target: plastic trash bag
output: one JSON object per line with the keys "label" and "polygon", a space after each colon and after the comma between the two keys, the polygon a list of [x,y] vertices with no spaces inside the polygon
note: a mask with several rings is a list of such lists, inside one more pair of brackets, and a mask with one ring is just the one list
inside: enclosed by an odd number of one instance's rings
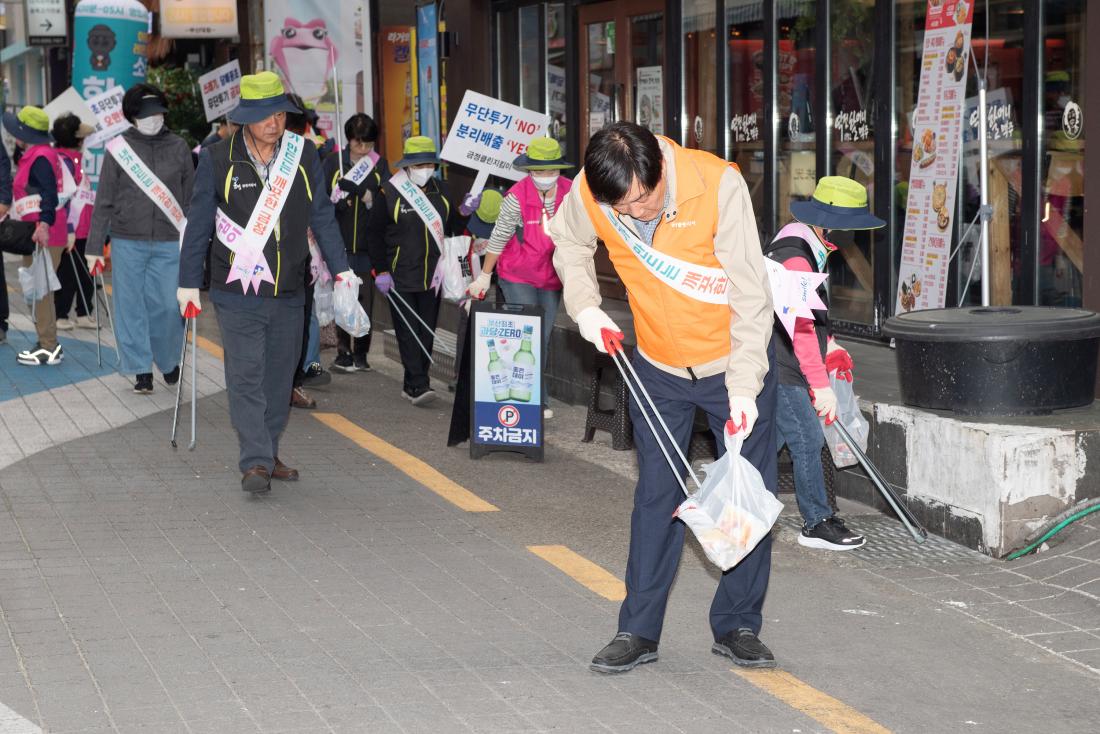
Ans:
{"label": "plastic trash bag", "polygon": [[[835,369],[830,375],[830,383],[838,401],[836,420],[841,422],[860,449],[866,452],[869,434],[869,425],[859,408],[858,399],[853,390],[853,383],[838,378]],[[856,465],[858,460],[854,452],[834,425],[826,425],[823,416],[820,419],[826,441],[836,467],[842,468]]]}
{"label": "plastic trash bag", "polygon": [[466,290],[472,282],[480,273],[480,259],[475,255],[471,255],[471,246],[472,238],[468,236],[444,238],[440,264],[442,272],[442,294],[445,299],[456,302],[467,298]]}
{"label": "plastic trash bag", "polygon": [[60,290],[61,286],[54,270],[50,256],[43,248],[37,248],[33,256],[31,265],[27,267],[19,267],[18,271],[20,283],[26,303],[31,305],[49,296],[52,291]]}
{"label": "plastic trash bag", "polygon": [[354,275],[351,279],[336,281],[333,285],[333,296],[334,318],[337,325],[354,338],[361,338],[370,332],[371,323],[369,318],[359,301],[359,290],[362,280]]}
{"label": "plastic trash bag", "polygon": [[314,312],[318,320],[319,326],[324,327],[333,321],[335,317],[334,302],[334,282],[330,279],[324,282],[318,281],[314,287]]}
{"label": "plastic trash bag", "polygon": [[740,454],[743,438],[731,438],[727,432],[725,438],[727,451],[720,460],[703,467],[706,477],[701,488],[682,502],[674,514],[690,527],[710,560],[724,571],[736,565],[769,533],[784,505],[765,487],[762,477],[755,467]]}

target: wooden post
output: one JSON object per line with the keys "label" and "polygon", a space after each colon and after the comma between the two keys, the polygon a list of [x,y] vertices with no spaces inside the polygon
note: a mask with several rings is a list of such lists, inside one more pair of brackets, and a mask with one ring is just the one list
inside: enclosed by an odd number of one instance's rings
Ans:
{"label": "wooden post", "polygon": [[990,228],[990,305],[1012,305],[1012,279],[1009,207],[1009,182],[997,166],[991,164],[989,179],[989,200],[994,210]]}

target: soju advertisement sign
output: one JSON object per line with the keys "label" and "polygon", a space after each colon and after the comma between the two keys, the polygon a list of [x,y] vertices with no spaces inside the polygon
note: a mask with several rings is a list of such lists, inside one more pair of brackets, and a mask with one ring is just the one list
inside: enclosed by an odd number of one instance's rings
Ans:
{"label": "soju advertisement sign", "polygon": [[539,307],[476,304],[471,315],[473,357],[471,374],[473,407],[472,411],[471,450],[477,455],[476,447],[520,451],[541,455],[543,441],[542,432],[542,315]]}

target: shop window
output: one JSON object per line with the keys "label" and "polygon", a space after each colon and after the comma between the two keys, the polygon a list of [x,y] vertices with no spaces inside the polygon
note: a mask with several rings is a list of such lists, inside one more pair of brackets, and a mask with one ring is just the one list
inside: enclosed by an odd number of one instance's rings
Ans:
{"label": "shop window", "polygon": [[[830,130],[834,173],[856,180],[867,188],[873,211],[875,181],[873,112],[874,100],[873,70],[875,59],[873,35],[867,31],[873,26],[874,0],[832,0],[830,5],[831,79],[831,98],[834,119]],[[864,323],[873,322],[874,267],[873,233],[869,231],[846,232],[832,231],[830,238],[839,251],[829,259],[830,309],[834,318]]]}
{"label": "shop window", "polygon": [[558,140],[564,153],[566,149],[567,119],[566,94],[567,90],[566,75],[566,12],[564,3],[548,3],[546,7],[546,110],[551,118],[550,135]]}
{"label": "shop window", "polygon": [[776,102],[779,124],[777,155],[779,199],[774,224],[777,229],[790,221],[790,201],[811,198],[816,183],[815,106],[815,67],[817,62],[815,49],[816,1],[809,0],[802,2],[776,3],[779,42],[778,55],[778,98]]}
{"label": "shop window", "polygon": [[495,13],[495,28],[497,57],[496,94],[500,99],[513,104],[519,104],[519,87],[520,57],[519,48],[515,42],[518,26],[518,11],[513,8]]}
{"label": "shop window", "polygon": [[519,7],[519,25],[518,48],[520,65],[519,82],[519,106],[532,110],[540,111],[544,109],[543,67],[540,55],[540,46],[542,41],[541,14],[542,8],[539,4]]}
{"label": "shop window", "polygon": [[1038,297],[1040,305],[1063,306],[1080,306],[1082,301],[1084,190],[1084,88],[1087,52],[1085,34],[1085,0],[1067,0],[1047,4],[1044,30],[1042,114],[1043,120],[1041,171],[1040,233],[1038,259]]}
{"label": "shop window", "polygon": [[773,231],[769,223],[766,227],[764,194],[765,164],[763,141],[764,109],[764,28],[762,20],[762,10],[759,4],[729,3],[726,9],[726,32],[728,48],[728,65],[727,78],[730,118],[727,122],[730,145],[730,160],[738,165],[749,188],[758,228],[766,237]]}
{"label": "shop window", "polygon": [[715,3],[711,0],[684,0],[682,12],[682,65],[683,83],[682,120],[685,128],[682,140],[687,147],[702,149],[715,154],[725,154],[719,148],[724,145],[724,136],[715,124],[717,119],[717,70],[714,61],[717,53],[716,44]]}

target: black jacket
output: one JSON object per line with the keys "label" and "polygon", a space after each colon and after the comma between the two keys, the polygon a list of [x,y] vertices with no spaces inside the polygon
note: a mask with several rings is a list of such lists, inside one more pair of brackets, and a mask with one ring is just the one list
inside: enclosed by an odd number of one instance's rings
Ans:
{"label": "black jacket", "polygon": [[[379,201],[379,192],[383,183],[389,178],[390,172],[385,158],[380,158],[372,171],[354,192],[350,192],[335,205],[336,216],[347,252],[353,254],[368,255],[367,239],[368,235],[369,210],[362,200],[364,193],[370,191],[374,202]],[[339,158],[335,155],[331,155],[323,160],[327,193],[331,194],[341,181]],[[341,154],[343,158],[343,169],[346,174],[352,167],[349,152],[345,149]]]}
{"label": "black jacket", "polygon": [[[778,380],[780,384],[809,387],[794,351],[792,339],[776,315],[774,324],[776,363],[778,370]],[[813,252],[807,243],[798,237],[786,237],[780,240],[772,242],[764,247],[764,256],[781,264],[793,257],[804,257],[812,269],[817,272]],[[827,310],[829,302],[826,288],[824,282],[818,289],[818,295],[826,306],[826,310],[813,310],[815,331],[822,357],[826,354],[827,340],[832,331]]]}
{"label": "black jacket", "polygon": [[[297,295],[306,282],[305,274],[310,259],[306,231],[311,227],[329,269],[334,275],[347,270],[347,259],[333,213],[333,207],[326,195],[322,167],[313,143],[306,139],[298,168],[279,218],[279,225],[266,244],[264,253],[276,283],[261,283],[260,296],[291,297]],[[238,131],[234,136],[206,148],[201,152],[180,262],[180,287],[197,288],[201,286],[207,244],[214,233],[216,211],[220,209],[242,228],[246,227],[265,183],[248,155],[242,131]],[[241,293],[240,282],[226,283],[232,255],[231,251],[215,235],[211,249],[211,289]]]}
{"label": "black jacket", "polygon": [[[383,184],[371,210],[367,250],[376,273],[390,272],[397,290],[403,292],[422,292],[429,289],[440,254],[426,224],[388,181]],[[464,233],[466,218],[459,215],[437,179],[432,178],[423,191],[444,221],[445,236],[456,236]]]}

